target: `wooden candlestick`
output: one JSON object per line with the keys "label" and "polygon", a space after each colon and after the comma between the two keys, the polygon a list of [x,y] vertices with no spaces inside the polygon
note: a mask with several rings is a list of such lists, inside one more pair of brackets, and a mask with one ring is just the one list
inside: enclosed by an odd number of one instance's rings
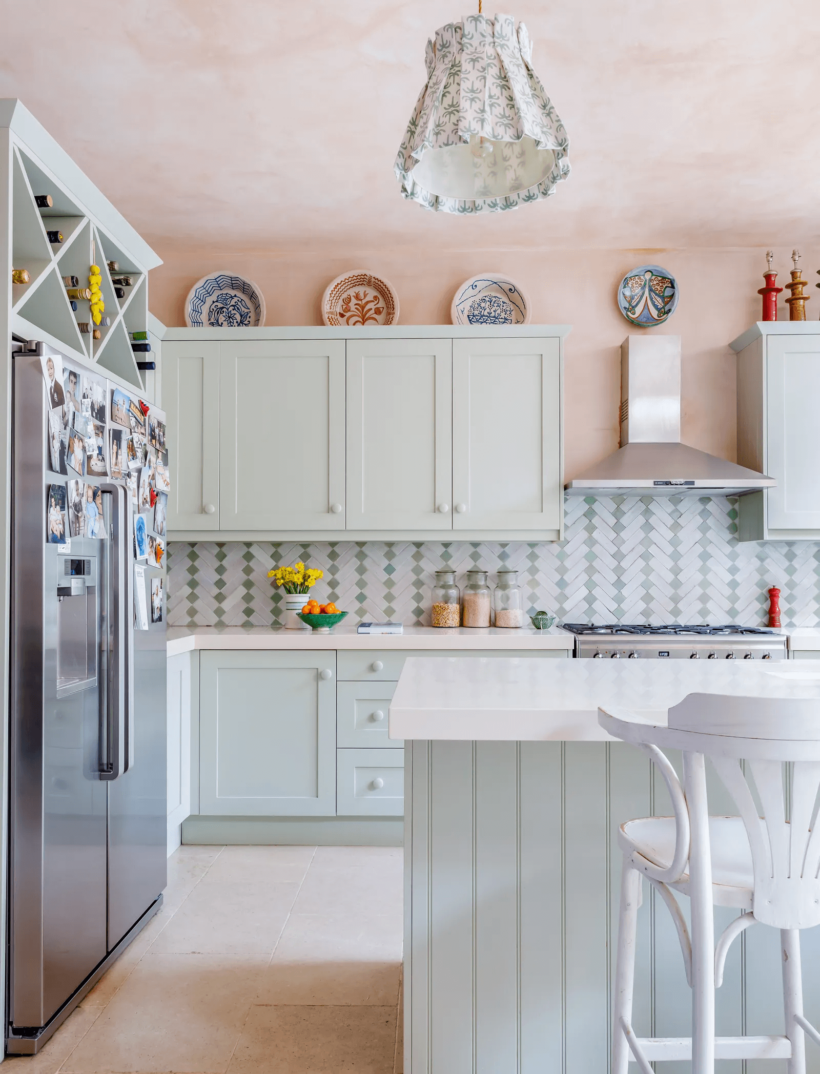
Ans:
{"label": "wooden candlestick", "polygon": [[797,267],[801,254],[795,249],[792,254],[794,268],[790,271],[791,281],[785,285],[790,292],[790,297],[785,300],[790,307],[790,321],[806,321],[806,316],[805,304],[811,297],[804,294],[804,289],[808,284],[802,277],[801,270]]}
{"label": "wooden candlestick", "polygon": [[777,273],[772,270],[773,252],[767,250],[767,271],[763,274],[766,286],[758,290],[758,294],[762,296],[762,321],[777,321],[777,297],[784,289],[776,286]]}
{"label": "wooden candlestick", "polygon": [[770,600],[770,604],[768,616],[768,626],[771,628],[781,628],[781,613],[779,604],[779,600],[781,591],[776,587],[772,587],[767,590]]}

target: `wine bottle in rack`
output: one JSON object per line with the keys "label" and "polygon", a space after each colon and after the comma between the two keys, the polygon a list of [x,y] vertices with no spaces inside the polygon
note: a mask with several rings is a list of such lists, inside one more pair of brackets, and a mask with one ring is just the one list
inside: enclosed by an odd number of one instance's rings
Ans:
{"label": "wine bottle in rack", "polygon": [[78,308],[78,304],[75,300],[70,300],[70,306],[72,310],[72,311],[77,312]]}
{"label": "wine bottle in rack", "polygon": [[72,287],[68,287],[67,292],[69,299],[90,301],[91,297],[91,292],[89,288]]}
{"label": "wine bottle in rack", "polygon": [[111,322],[110,317],[106,316],[101,316],[99,324],[100,326],[105,328],[110,327]]}
{"label": "wine bottle in rack", "polygon": [[58,230],[48,230],[47,233],[48,240],[52,245],[62,244],[64,237],[62,232]]}
{"label": "wine bottle in rack", "polygon": [[119,299],[125,298],[125,291],[124,287],[120,286],[115,286],[114,289],[115,296]]}
{"label": "wine bottle in rack", "polygon": [[39,195],[35,195],[35,202],[38,208],[43,209],[53,207],[53,200],[50,194],[43,194]]}
{"label": "wine bottle in rack", "polygon": [[112,279],[112,284],[120,286],[125,286],[129,287],[133,285],[133,278],[130,276],[113,276]]}
{"label": "wine bottle in rack", "polygon": [[150,343],[136,342],[131,342],[132,351],[140,353],[147,353],[151,352],[151,347]]}
{"label": "wine bottle in rack", "polygon": [[95,340],[101,340],[102,336],[101,332],[98,328],[94,328],[92,334],[92,338]]}
{"label": "wine bottle in rack", "polygon": [[116,272],[119,270],[118,261],[114,260],[107,261],[107,266],[110,272]]}
{"label": "wine bottle in rack", "polygon": [[150,338],[147,331],[136,331],[131,333],[130,331],[129,336],[132,341],[146,341]]}
{"label": "wine bottle in rack", "polygon": [[75,288],[79,286],[79,278],[75,275],[67,275],[62,277],[65,286]]}
{"label": "wine bottle in rack", "polygon": [[77,325],[80,332],[84,334],[90,334],[91,330],[91,326],[89,322],[77,322]]}
{"label": "wine bottle in rack", "polygon": [[29,271],[26,269],[16,269],[12,268],[12,283],[21,285],[30,283],[31,279]]}

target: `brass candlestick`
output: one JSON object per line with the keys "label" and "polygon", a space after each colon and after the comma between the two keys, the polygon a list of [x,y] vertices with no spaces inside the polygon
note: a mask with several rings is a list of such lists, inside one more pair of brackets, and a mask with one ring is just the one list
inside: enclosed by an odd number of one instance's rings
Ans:
{"label": "brass candlestick", "polygon": [[794,268],[790,271],[791,281],[785,285],[790,292],[790,297],[785,300],[790,308],[790,321],[806,321],[805,303],[812,297],[804,294],[804,289],[809,283],[802,278],[801,270],[797,267],[801,254],[795,249],[792,254]]}

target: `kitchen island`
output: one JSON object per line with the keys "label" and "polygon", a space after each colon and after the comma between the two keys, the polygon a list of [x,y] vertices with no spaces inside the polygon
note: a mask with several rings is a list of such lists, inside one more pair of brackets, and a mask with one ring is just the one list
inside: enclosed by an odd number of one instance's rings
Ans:
{"label": "kitchen island", "polygon": [[[598,725],[597,706],[630,708],[659,723],[669,707],[695,691],[762,696],[820,696],[820,661],[733,663],[485,660],[479,657],[443,659],[408,658],[390,706],[389,733],[405,740],[405,1074],[595,1073],[609,1070],[611,1004],[621,856],[616,841],[617,825],[632,817],[672,814],[665,787],[644,753],[609,738]],[[639,1035],[675,1036],[689,1033],[690,994],[671,917],[652,892],[646,893],[640,914],[634,1026]],[[783,1033],[778,935],[773,929],[749,929],[730,951],[724,982],[717,995],[718,1034]],[[806,1014],[820,1019],[820,929],[803,932]],[[710,772],[710,807],[713,812],[737,812]],[[715,921],[721,929],[737,912],[718,908]],[[664,1074],[681,1074],[688,1064],[664,1064]],[[820,1071],[817,1051],[808,1053],[809,1071]],[[723,1064],[721,1069],[741,1074],[741,1061]]]}

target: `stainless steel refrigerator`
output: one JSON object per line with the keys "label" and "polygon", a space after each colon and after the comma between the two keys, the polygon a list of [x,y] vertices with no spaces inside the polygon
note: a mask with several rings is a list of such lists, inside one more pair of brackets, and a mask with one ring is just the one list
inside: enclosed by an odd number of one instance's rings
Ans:
{"label": "stainless steel refrigerator", "polygon": [[[13,395],[9,930],[6,1047],[9,1054],[34,1054],[159,908],[166,881],[166,718],[165,561],[154,567],[143,557],[145,534],[163,526],[150,491],[150,435],[164,439],[164,414],[150,407],[143,441],[121,422],[129,400],[136,418],[140,401],[135,391],[107,379],[100,367],[66,358],[36,342],[12,353]],[[137,505],[124,448],[130,453],[140,447],[149,474],[137,484]],[[93,420],[99,454],[91,446],[83,457],[78,439],[90,428],[82,418]],[[138,547],[134,518],[141,514],[142,547]],[[66,378],[58,387],[50,379],[57,367]],[[154,480],[159,483],[158,449],[154,448]],[[89,470],[83,477],[71,464]]]}

